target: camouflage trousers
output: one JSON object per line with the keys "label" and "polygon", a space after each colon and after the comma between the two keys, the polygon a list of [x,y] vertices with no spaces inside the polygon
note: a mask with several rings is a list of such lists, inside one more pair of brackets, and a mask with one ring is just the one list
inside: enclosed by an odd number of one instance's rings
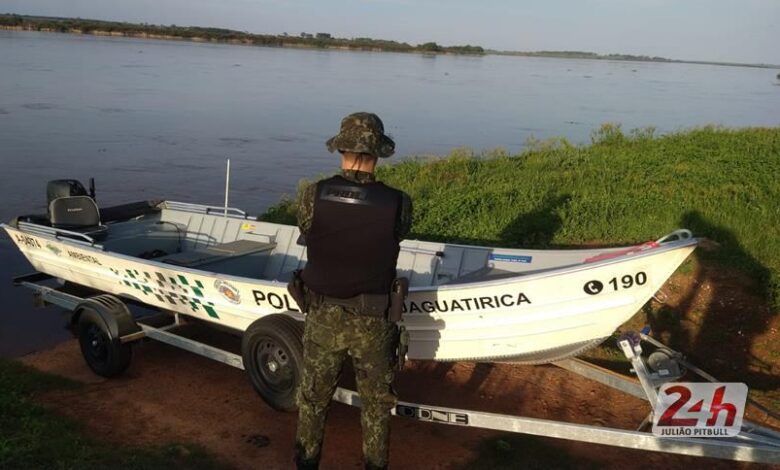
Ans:
{"label": "camouflage trousers", "polygon": [[304,351],[302,379],[297,396],[299,415],[296,439],[296,451],[302,459],[318,463],[322,445],[326,417],[346,356],[351,356],[356,376],[357,389],[362,401],[361,418],[363,441],[363,453],[366,464],[381,468],[387,465],[389,456],[389,412],[398,400],[392,386],[394,374],[394,356],[397,334],[396,326],[382,318],[357,315],[351,308],[324,303],[311,308],[306,318],[304,333]]}

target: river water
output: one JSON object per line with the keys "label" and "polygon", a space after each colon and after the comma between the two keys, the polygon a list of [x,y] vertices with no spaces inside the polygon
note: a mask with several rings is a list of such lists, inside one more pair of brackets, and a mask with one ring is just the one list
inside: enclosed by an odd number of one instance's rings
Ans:
{"label": "river water", "polygon": [[[397,156],[445,154],[454,148],[521,150],[530,136],[539,139],[561,136],[577,143],[588,143],[590,132],[604,122],[620,122],[625,129],[652,126],[663,132],[710,124],[730,126],[780,126],[780,89],[775,70],[698,65],[486,56],[477,57],[285,49],[41,33],[0,31],[0,219],[7,220],[18,213],[45,212],[45,182],[57,178],[97,179],[100,202],[107,205],[143,199],[161,198],[218,205],[223,201],[224,159],[232,158],[231,204],[256,214],[295,190],[298,181],[332,171],[339,160],[325,150],[324,141],[338,130],[339,119],[350,112],[366,110],[379,113],[397,144]],[[0,234],[0,356],[18,356],[65,338],[58,315],[51,311],[32,310],[29,293],[11,287],[12,276],[31,270],[4,234]]]}

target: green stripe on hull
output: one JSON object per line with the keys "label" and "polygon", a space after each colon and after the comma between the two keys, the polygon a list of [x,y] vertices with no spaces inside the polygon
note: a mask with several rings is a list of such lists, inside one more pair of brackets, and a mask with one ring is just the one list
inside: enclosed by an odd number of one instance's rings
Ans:
{"label": "green stripe on hull", "polygon": [[[153,295],[161,302],[167,301],[175,306],[179,303],[189,306],[193,312],[197,312],[202,308],[211,317],[216,319],[220,318],[212,302],[204,302],[200,299],[205,299],[203,291],[205,287],[202,281],[194,279],[192,285],[186,276],[178,274],[166,278],[164,274],[156,271],[152,273],[145,271],[141,272],[137,270],[125,269],[125,274],[119,283],[140,291],[145,295]],[[149,285],[145,284],[150,280],[155,280],[158,286]],[[121,275],[120,270],[109,268],[114,274]],[[175,294],[169,290],[178,290],[180,294]],[[185,294],[194,294],[193,298]],[[141,280],[146,281],[143,283],[137,282]]]}

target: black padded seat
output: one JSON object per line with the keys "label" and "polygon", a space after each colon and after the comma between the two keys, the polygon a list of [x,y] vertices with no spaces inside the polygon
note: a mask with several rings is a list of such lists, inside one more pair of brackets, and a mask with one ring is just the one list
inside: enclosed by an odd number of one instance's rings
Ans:
{"label": "black padded seat", "polygon": [[84,234],[96,240],[101,240],[105,238],[107,234],[107,227],[101,224],[99,210],[94,200],[88,196],[68,196],[53,199],[49,205],[49,215],[50,223],[53,228],[61,229]]}

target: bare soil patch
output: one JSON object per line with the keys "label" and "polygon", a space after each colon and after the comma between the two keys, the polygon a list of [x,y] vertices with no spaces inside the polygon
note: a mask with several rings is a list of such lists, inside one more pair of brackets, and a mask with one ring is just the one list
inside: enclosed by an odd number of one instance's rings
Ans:
{"label": "bare soil patch", "polygon": [[[244,372],[153,341],[135,347],[133,363],[124,377],[108,380],[94,376],[84,364],[75,340],[24,358],[26,365],[87,383],[78,391],[54,391],[37,398],[48,407],[83,422],[89,431],[111,441],[134,444],[177,442],[195,442],[237,468],[292,469],[292,446],[297,416],[273,411],[254,393]],[[687,274],[675,276],[665,287],[669,300],[639,313],[625,328],[637,328],[647,323],[671,346],[690,352],[691,358],[725,380],[745,380],[762,403],[778,411],[778,320],[746,276],[694,262]],[[553,366],[522,366],[507,364],[413,362],[396,378],[400,398],[408,401],[596,425],[634,429],[650,410],[648,404]],[[392,427],[391,467],[399,469],[434,468],[484,468],[485,444],[503,438],[516,442],[502,433],[393,418]],[[598,468],[719,469],[758,469],[770,467],[622,449],[544,438],[522,439],[518,467],[560,466],[560,461],[550,455],[569,455],[569,468]],[[335,403],[329,416],[322,469],[362,468],[358,410]],[[605,348],[592,354],[593,359],[619,370],[627,365]],[[779,428],[780,423],[754,411],[751,418]]]}
{"label": "bare soil patch", "polygon": [[[272,411],[253,391],[242,371],[157,343],[147,343],[137,348],[134,363],[125,377],[111,380],[96,378],[84,365],[75,341],[26,358],[26,363],[39,369],[87,382],[79,391],[56,391],[39,398],[43,403],[63,414],[77,419],[96,435],[112,441],[134,444],[163,443],[172,441],[196,443],[238,468],[290,469],[296,416]],[[452,364],[418,363],[398,377],[398,390],[404,400],[590,424],[634,428],[649,410],[647,404],[551,366],[540,367],[463,363]],[[392,468],[466,468],[479,459],[478,450],[482,441],[500,436],[496,432],[423,423],[395,418],[392,425]],[[645,468],[681,468],[704,465],[705,460],[587,445],[545,438],[531,439],[524,450],[532,460],[536,452],[553,448],[570,454],[586,468],[631,468],[639,459]],[[322,469],[360,468],[360,430],[357,410],[335,403],[329,417]],[[706,460],[706,465],[712,468],[740,468],[732,463]]]}

